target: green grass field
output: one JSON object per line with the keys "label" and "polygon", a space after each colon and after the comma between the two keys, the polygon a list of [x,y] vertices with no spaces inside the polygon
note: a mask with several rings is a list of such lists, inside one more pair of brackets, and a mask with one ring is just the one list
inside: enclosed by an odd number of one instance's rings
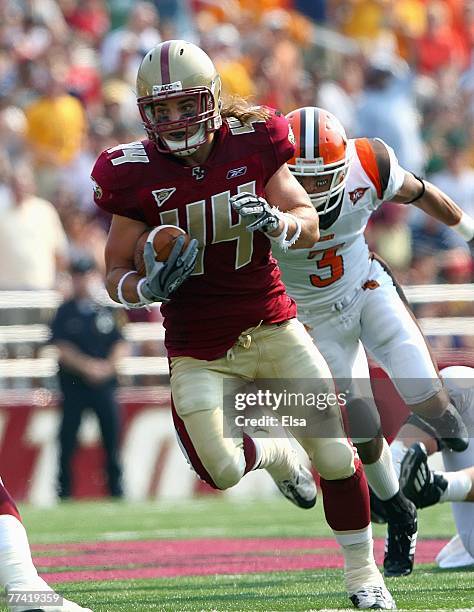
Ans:
{"label": "green grass field", "polygon": [[[222,498],[202,498],[197,501],[135,504],[115,502],[67,503],[51,509],[21,508],[40,571],[46,576],[51,572],[57,577],[59,572],[82,568],[83,560],[76,568],[46,565],[47,555],[56,556],[60,547],[69,543],[96,542],[99,551],[108,544],[119,545],[124,542],[133,553],[134,541],[151,540],[150,549],[159,560],[160,548],[174,540],[225,538],[297,538],[330,537],[330,531],[324,523],[321,499],[314,511],[300,511],[282,499],[241,503]],[[228,572],[216,574],[118,580],[85,580],[77,582],[61,582],[56,588],[67,597],[90,607],[94,612],[203,611],[251,611],[344,609],[351,606],[344,591],[341,569],[327,569],[323,566],[319,569],[241,573]],[[431,563],[417,566],[412,576],[387,581],[400,609],[437,610],[446,609],[474,609],[474,571],[441,571]],[[443,505],[420,512],[420,534],[422,538],[448,538],[455,533],[449,505]],[[126,569],[152,566],[145,554],[132,564],[125,559],[121,564],[119,551],[117,564]],[[213,562],[212,553],[201,558],[201,564]],[[374,530],[376,537],[382,537],[385,530],[377,525]],[[274,554],[266,562],[279,561]]]}

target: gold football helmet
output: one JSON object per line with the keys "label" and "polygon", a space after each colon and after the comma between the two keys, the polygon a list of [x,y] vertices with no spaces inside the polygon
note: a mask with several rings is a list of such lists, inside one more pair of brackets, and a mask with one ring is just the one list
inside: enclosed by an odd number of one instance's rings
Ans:
{"label": "gold football helmet", "polygon": [[[160,44],[148,52],[142,61],[137,74],[137,103],[148,137],[155,142],[159,151],[184,156],[190,155],[206,142],[208,134],[217,130],[222,124],[220,113],[221,80],[212,61],[204,51],[194,44],[181,40],[170,40]],[[188,98],[194,98],[194,112],[184,114],[179,120],[160,120],[159,105],[165,101]],[[175,133],[173,138],[166,137],[171,132]]]}

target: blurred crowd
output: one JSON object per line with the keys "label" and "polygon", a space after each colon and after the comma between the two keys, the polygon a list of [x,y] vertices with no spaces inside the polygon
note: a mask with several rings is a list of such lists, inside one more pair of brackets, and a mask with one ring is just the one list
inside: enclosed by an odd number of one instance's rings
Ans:
{"label": "blurred crowd", "polygon": [[[394,148],[402,166],[433,181],[474,217],[474,0],[221,0],[157,0],[150,2],[127,0],[0,0],[0,285],[0,289],[67,289],[70,259],[85,253],[93,257],[99,270],[103,270],[103,252],[109,220],[94,207],[90,174],[94,160],[103,149],[144,137],[136,106],[134,88],[137,68],[147,49],[168,38],[185,38],[202,46],[211,55],[222,77],[225,94],[241,96],[288,111],[303,105],[322,105],[340,118],[350,136],[380,137]],[[474,281],[471,253],[457,234],[412,208],[388,203],[372,218],[367,234],[371,246],[389,262],[403,284],[462,283]],[[421,315],[474,314],[471,304],[424,305]],[[438,339],[442,343],[471,343],[474,349],[473,337]]]}

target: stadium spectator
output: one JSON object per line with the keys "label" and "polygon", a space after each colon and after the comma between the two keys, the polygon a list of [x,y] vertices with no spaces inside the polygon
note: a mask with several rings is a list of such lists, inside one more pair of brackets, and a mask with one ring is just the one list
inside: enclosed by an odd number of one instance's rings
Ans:
{"label": "stadium spectator", "polygon": [[212,56],[215,57],[215,63],[222,79],[223,90],[226,94],[235,95],[243,97],[249,97],[255,95],[255,86],[240,52],[239,33],[236,27],[231,24],[223,24],[213,29],[208,38],[207,45],[207,49]]}
{"label": "stadium spectator", "polygon": [[[102,74],[106,76],[112,75],[118,71],[120,64],[125,61],[127,74],[130,75],[130,83],[132,83],[141,60],[147,50],[160,42],[161,38],[158,27],[159,23],[159,16],[156,8],[151,2],[137,2],[132,4],[125,26],[109,32],[103,40],[100,51]],[[125,52],[126,58],[122,57]]]}
{"label": "stadium spectator", "polygon": [[357,118],[357,103],[364,85],[364,72],[359,57],[347,57],[342,63],[339,75],[337,79],[329,77],[321,80],[316,89],[316,105],[323,108],[332,109],[331,112],[337,112],[338,116],[348,135],[351,136],[356,132]]}
{"label": "stadium spectator", "polygon": [[26,117],[27,121],[26,138],[27,142],[31,147],[34,157],[38,193],[44,198],[51,198],[57,185],[67,174],[70,165],[80,153],[86,127],[86,119],[82,105],[78,99],[67,92],[66,78],[69,65],[57,58],[53,58],[42,66],[41,85],[40,96],[26,108]]}
{"label": "stadium spectator", "polygon": [[448,148],[445,160],[446,165],[445,169],[430,176],[430,180],[451,197],[467,213],[474,217],[474,168],[468,164],[468,156],[467,143],[459,142],[453,142]]}
{"label": "stadium spectator", "polygon": [[378,137],[382,139],[394,149],[402,166],[407,167],[417,174],[422,174],[424,162],[424,151],[417,111],[412,100],[407,67],[400,59],[389,55],[378,55],[371,58],[366,71],[366,77],[365,88],[360,97],[356,118],[356,136],[363,136],[371,138]]}
{"label": "stadium spectator", "polygon": [[427,24],[426,31],[416,42],[417,54],[416,60],[419,71],[424,74],[435,74],[451,66],[461,69],[466,68],[468,62],[462,38],[453,21],[453,16],[448,3],[438,0],[430,0],[427,5]]}
{"label": "stadium spectator", "polygon": [[96,263],[89,255],[72,260],[70,269],[73,289],[72,297],[60,306],[51,325],[52,336],[51,340],[58,350],[60,388],[63,396],[62,407],[62,417],[59,435],[60,451],[58,485],[59,498],[66,499],[73,495],[72,459],[77,445],[77,437],[83,413],[87,409],[92,409],[98,418],[106,457],[105,472],[109,496],[118,497],[123,496],[122,483],[122,470],[119,457],[120,419],[119,406],[115,397],[117,386],[117,364],[128,352],[128,347],[123,340],[112,310],[99,304],[95,298],[97,287]]}
{"label": "stadium spectator", "polygon": [[0,267],[0,289],[19,290],[29,290],[52,289],[57,286],[58,274],[66,268],[68,247],[67,238],[56,209],[50,202],[37,197],[33,172],[30,165],[24,160],[15,164],[15,171],[4,170],[4,176],[9,174],[1,192],[0,208],[2,212],[0,226],[0,259],[3,263]]}

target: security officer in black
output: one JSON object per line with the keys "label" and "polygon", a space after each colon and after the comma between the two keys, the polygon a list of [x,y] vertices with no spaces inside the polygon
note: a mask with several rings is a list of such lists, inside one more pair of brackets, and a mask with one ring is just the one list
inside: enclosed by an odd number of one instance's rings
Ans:
{"label": "security officer in black", "polygon": [[74,259],[71,263],[72,297],[60,306],[51,325],[52,336],[51,341],[58,348],[59,380],[63,398],[63,411],[59,435],[60,451],[58,495],[65,500],[71,496],[72,486],[71,463],[76,448],[78,432],[84,410],[90,408],[97,414],[106,456],[106,472],[109,495],[116,497],[122,497],[122,471],[119,458],[120,410],[115,395],[117,386],[116,371],[117,362],[129,352],[117,325],[112,309],[99,305],[92,295],[97,287],[97,274],[94,260],[87,255]]}

